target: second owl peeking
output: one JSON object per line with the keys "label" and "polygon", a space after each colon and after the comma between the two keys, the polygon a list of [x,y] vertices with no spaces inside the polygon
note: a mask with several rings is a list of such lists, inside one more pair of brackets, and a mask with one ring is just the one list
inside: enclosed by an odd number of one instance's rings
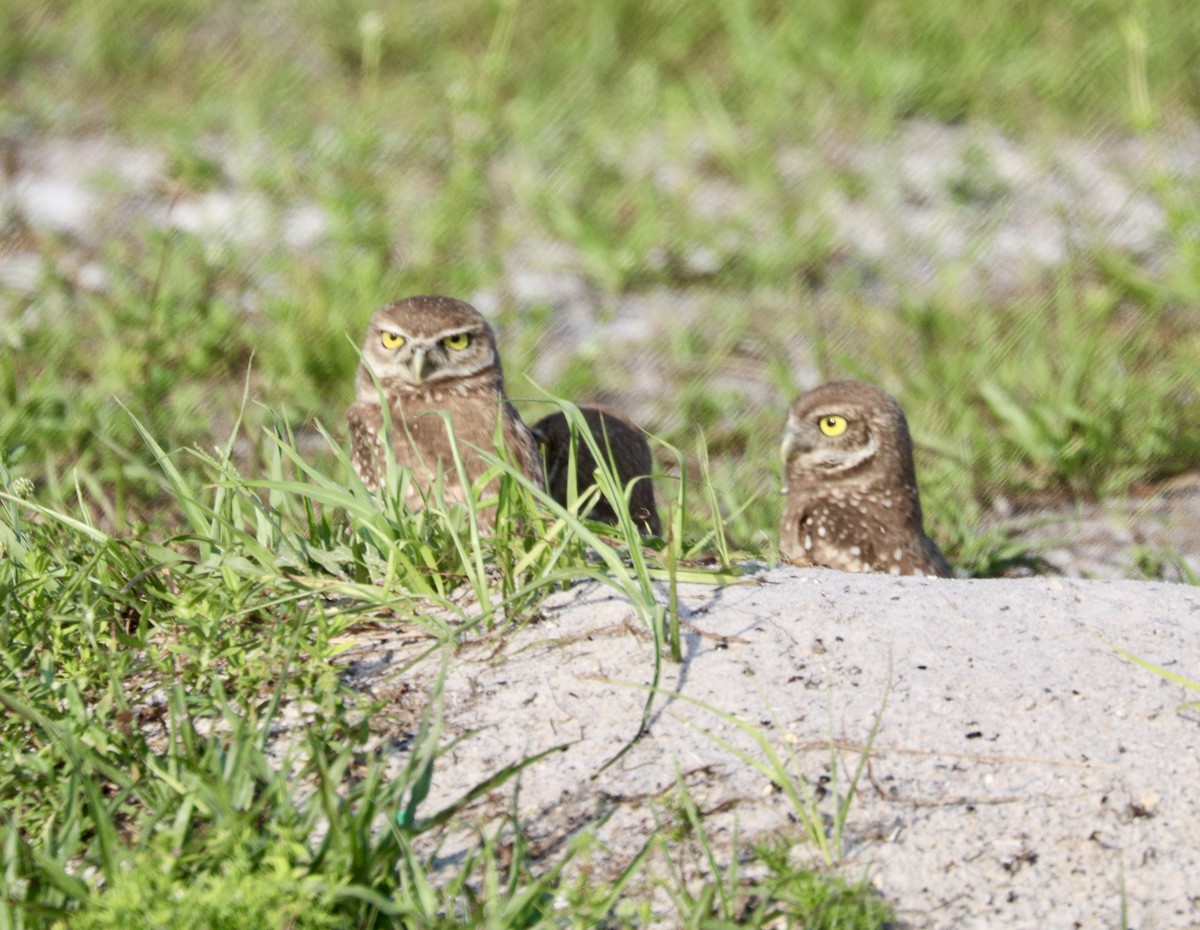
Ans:
{"label": "second owl peeking", "polygon": [[[471,305],[447,297],[423,296],[397,301],[378,309],[370,320],[358,372],[356,399],[348,411],[353,466],[368,488],[379,488],[387,469],[388,431],[395,460],[412,471],[405,504],[418,510],[440,475],[448,503],[465,499],[452,454],[450,422],[468,483],[475,484],[491,466],[479,453],[494,449],[497,429],[517,468],[566,507],[573,458],[576,486],[581,493],[592,484],[596,463],[585,443],[576,441],[565,413],[550,414],[529,430],[505,394],[503,373],[492,327]],[[789,562],[848,570],[950,576],[952,572],[936,546],[924,533],[907,424],[898,404],[882,390],[857,382],[833,382],[799,397],[793,405],[784,436],[783,451],[787,501],[781,525],[780,552]],[[652,459],[644,433],[621,413],[602,407],[580,407],[581,415],[599,450],[610,454],[622,487],[630,487],[629,514],[643,532],[662,534],[650,481]],[[612,524],[617,520],[611,506],[601,498],[589,516]],[[484,509],[480,517],[490,524],[495,515]],[[498,481],[492,481],[485,492],[493,497]]]}

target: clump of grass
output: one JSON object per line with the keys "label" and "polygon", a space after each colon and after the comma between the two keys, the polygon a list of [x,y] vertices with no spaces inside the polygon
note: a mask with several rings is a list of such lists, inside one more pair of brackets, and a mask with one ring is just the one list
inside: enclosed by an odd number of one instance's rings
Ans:
{"label": "clump of grass", "polygon": [[134,926],[178,930],[199,926],[221,930],[249,927],[293,927],[297,930],[333,930],[347,924],[333,914],[333,898],[324,881],[296,867],[286,848],[258,848],[240,858],[232,858],[221,864],[220,871],[181,880],[168,857],[152,854],[139,855],[115,876],[111,885],[93,898],[85,908],[72,914],[66,924],[71,930],[117,930]]}
{"label": "clump of grass", "polygon": [[890,907],[871,892],[865,881],[852,885],[831,873],[821,873],[796,865],[797,843],[783,837],[759,843],[746,852],[743,859],[735,857],[725,866],[710,840],[700,811],[680,778],[677,791],[677,815],[686,834],[686,844],[697,848],[708,877],[699,882],[685,874],[686,857],[665,856],[668,875],[663,885],[670,896],[681,927],[700,927],[716,922],[731,926],[768,927],[780,924],[809,928],[884,927],[894,918]]}
{"label": "clump of grass", "polygon": [[[94,526],[85,507],[74,515],[38,503],[33,488],[4,472],[0,503],[5,607],[0,655],[0,799],[0,847],[6,851],[0,882],[4,921],[22,929],[56,919],[83,928],[157,919],[166,900],[223,921],[295,919],[297,926],[372,926],[401,917],[436,922],[450,915],[500,926],[555,926],[554,891],[570,855],[546,869],[483,834],[458,871],[435,879],[428,853],[416,853],[416,840],[457,823],[466,806],[506,784],[539,755],[492,773],[442,810],[426,811],[432,777],[443,749],[438,676],[398,774],[374,748],[371,700],[348,689],[336,665],[340,637],[363,611],[389,610],[397,623],[420,625],[433,634],[446,662],[456,638],[492,625],[524,622],[543,591],[584,578],[601,579],[629,596],[657,638],[656,664],[668,650],[669,628],[652,581],[679,572],[684,541],[670,537],[671,567],[661,567],[622,507],[618,527],[595,526],[577,517],[588,494],[559,506],[498,457],[490,459],[502,483],[497,516],[513,530],[490,541],[478,531],[474,502],[457,512],[435,495],[422,513],[404,510],[402,471],[379,494],[321,473],[282,429],[266,436],[265,476],[246,479],[231,460],[238,424],[223,449],[170,454],[134,419],[180,521],[172,534],[149,540],[111,534]],[[583,909],[600,917],[623,905],[619,885],[571,886]],[[597,447],[599,491],[620,501],[627,492]],[[307,728],[279,737],[284,706],[303,700]],[[317,904],[303,915],[288,910],[300,893]],[[334,447],[330,455],[349,474],[345,453]],[[450,597],[461,585],[473,590],[473,600]]]}

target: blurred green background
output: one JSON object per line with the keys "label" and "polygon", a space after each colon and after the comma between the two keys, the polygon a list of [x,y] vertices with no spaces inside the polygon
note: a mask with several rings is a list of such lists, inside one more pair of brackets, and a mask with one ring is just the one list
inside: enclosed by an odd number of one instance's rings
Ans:
{"label": "blurred green background", "polygon": [[[101,0],[97,2],[7,2],[0,11],[0,130],[5,184],[0,252],[0,455],[15,474],[33,478],[47,504],[77,495],[107,525],[171,525],[172,507],[118,399],[170,450],[222,440],[249,394],[239,453],[253,470],[261,423],[279,414],[303,434],[315,419],[340,434],[362,327],[376,305],[407,293],[442,292],[473,301],[498,324],[510,392],[531,418],[544,394],[619,404],[686,455],[690,475],[717,493],[693,496],[692,533],[720,518],[742,551],[770,555],[779,511],[777,439],[790,396],[833,376],[864,377],[893,391],[906,409],[919,447],[918,468],[934,537],[969,571],[993,571],[1013,552],[991,519],[998,512],[1120,494],[1193,469],[1200,444],[1197,110],[1200,105],[1200,12],[1191,0],[1012,2],[566,2],[562,0],[468,0],[390,4]],[[679,464],[660,449],[664,475]]]}

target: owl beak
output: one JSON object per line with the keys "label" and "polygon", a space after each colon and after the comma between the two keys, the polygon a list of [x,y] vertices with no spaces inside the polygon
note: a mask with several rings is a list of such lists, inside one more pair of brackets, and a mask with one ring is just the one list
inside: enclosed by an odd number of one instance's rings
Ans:
{"label": "owl beak", "polygon": [[425,350],[417,348],[413,352],[409,365],[413,378],[416,383],[421,383],[426,364],[426,355]]}
{"label": "owl beak", "polygon": [[781,457],[786,464],[795,453],[807,453],[813,451],[813,446],[810,440],[796,429],[788,428],[784,435],[781,446]]}

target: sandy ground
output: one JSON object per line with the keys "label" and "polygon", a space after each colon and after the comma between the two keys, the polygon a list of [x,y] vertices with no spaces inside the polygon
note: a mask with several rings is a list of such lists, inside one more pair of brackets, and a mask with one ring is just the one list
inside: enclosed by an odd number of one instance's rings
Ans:
{"label": "sandy ground", "polygon": [[[1200,589],[1181,585],[1040,578],[992,581],[908,579],[776,567],[729,586],[685,586],[685,661],[665,664],[649,733],[615,764],[602,768],[636,732],[653,669],[653,644],[629,602],[598,582],[587,582],[549,599],[539,620],[503,641],[485,637],[452,657],[444,691],[447,734],[465,736],[437,766],[430,812],[506,765],[561,743],[568,747],[527,769],[519,790],[520,818],[536,846],[548,848],[592,824],[617,865],[666,821],[678,770],[706,817],[710,839],[728,853],[735,828],[740,842],[771,833],[798,834],[791,804],[743,755],[763,756],[750,737],[705,705],[754,724],[789,764],[793,776],[817,783],[830,774],[831,746],[837,746],[839,787],[820,803],[832,815],[878,716],[882,714],[868,769],[848,811],[842,869],[851,879],[867,875],[907,928],[1121,927],[1123,905],[1132,929],[1200,926],[1200,708],[1181,706],[1200,695],[1136,665],[1114,652],[1116,646],[1185,678],[1200,679]],[[397,633],[377,630],[350,653],[350,673],[363,687],[421,698],[439,664],[436,657],[398,675],[415,646]],[[511,785],[488,799],[495,812],[512,804]]]}

